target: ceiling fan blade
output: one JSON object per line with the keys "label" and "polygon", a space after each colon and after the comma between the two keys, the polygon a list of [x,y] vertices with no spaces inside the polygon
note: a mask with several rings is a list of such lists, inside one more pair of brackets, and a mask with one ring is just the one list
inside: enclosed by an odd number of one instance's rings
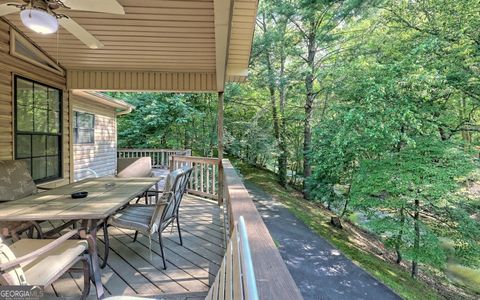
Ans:
{"label": "ceiling fan blade", "polygon": [[99,12],[113,14],[117,14],[124,15],[125,13],[123,6],[118,3],[117,0],[61,0],[65,5],[73,10],[89,11],[94,12]]}
{"label": "ceiling fan blade", "polygon": [[104,45],[97,39],[85,29],[76,22],[70,18],[61,18],[59,19],[58,20],[59,24],[91,49],[98,49],[103,47]]}
{"label": "ceiling fan blade", "polygon": [[2,16],[17,12],[21,11],[20,10],[18,7],[9,5],[10,4],[19,4],[17,3],[5,3],[0,5],[0,16]]}

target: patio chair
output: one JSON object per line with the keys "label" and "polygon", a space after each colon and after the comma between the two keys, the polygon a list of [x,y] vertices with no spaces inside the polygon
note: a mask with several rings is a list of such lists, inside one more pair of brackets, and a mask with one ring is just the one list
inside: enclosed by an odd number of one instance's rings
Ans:
{"label": "patio chair", "polygon": [[[243,216],[240,216],[238,222],[235,226],[224,255],[221,266],[209,290],[205,300],[222,300],[226,299],[245,300],[258,300],[259,298],[251,252],[248,240],[248,235],[246,229],[246,225]],[[113,296],[104,299],[107,300],[134,300],[157,299],[155,298],[150,298],[126,296]]]}
{"label": "patio chair", "polygon": [[[117,177],[124,178],[147,177],[153,177],[154,175],[151,161],[151,157],[143,157],[139,158],[118,158],[117,163]],[[149,197],[147,197],[145,193],[137,197],[136,202],[137,203],[143,198],[145,198],[145,204],[149,204]],[[155,190],[153,187],[151,190]]]}
{"label": "patio chair", "polygon": [[81,299],[85,299],[89,293],[90,287],[90,258],[88,252],[88,242],[85,240],[74,240],[68,239],[79,233],[78,230],[73,230],[55,240],[51,239],[42,240],[34,239],[22,239],[9,246],[0,241],[0,285],[23,285],[48,286],[74,266],[80,260],[83,264],[84,286]]}
{"label": "patio chair", "polygon": [[174,225],[176,221],[179,237],[180,245],[183,245],[179,223],[179,219],[178,214],[181,201],[192,170],[187,170],[179,169],[167,175],[166,184],[166,191],[162,192],[159,201],[154,204],[133,204],[129,205],[112,216],[108,218],[107,223],[104,227],[105,252],[104,265],[108,257],[108,226],[115,226],[115,227],[135,230],[134,243],[137,238],[138,232],[145,234],[151,239],[151,236],[156,233],[158,234],[159,242],[163,263],[163,268],[166,269],[166,264],[163,246],[162,233],[170,224]]}
{"label": "patio chair", "polygon": [[[164,191],[168,191],[171,190],[173,184],[172,177],[168,177],[168,174],[167,177],[156,185],[157,186],[153,187],[138,197],[138,198],[136,202],[137,204],[141,198],[145,198],[145,203],[147,204],[152,203],[149,199],[153,197],[158,198]],[[184,194],[187,190],[187,187],[191,174],[193,170],[191,166],[185,165],[181,167],[177,170],[182,170],[183,172],[188,173],[188,177],[184,183],[185,187],[183,191]]]}
{"label": "patio chair", "polygon": [[[185,166],[169,174],[166,179],[164,186],[162,190],[150,190],[145,193],[147,198],[158,195],[162,195],[166,192],[173,192],[174,194],[175,201],[171,218],[164,221],[168,222],[165,227],[172,223],[176,221],[177,230],[179,235],[180,245],[184,245],[183,244],[180,227],[179,218],[179,210],[182,199],[187,190],[187,186],[193,169],[187,166]],[[178,182],[175,182],[177,178],[183,171],[182,177],[178,179]],[[136,241],[138,230],[134,237],[134,241]],[[177,183],[180,188],[174,188]]]}
{"label": "patio chair", "polygon": [[[47,188],[37,188],[31,176],[25,161],[15,160],[4,160],[0,162],[0,202],[4,202],[13,201],[38,193],[39,189],[43,190],[47,190]],[[41,229],[38,223],[34,222],[0,222],[1,233],[0,233],[3,238],[12,237],[14,240],[18,240],[21,233],[28,231],[30,238],[33,234],[33,228],[36,229],[39,238],[43,237]]]}

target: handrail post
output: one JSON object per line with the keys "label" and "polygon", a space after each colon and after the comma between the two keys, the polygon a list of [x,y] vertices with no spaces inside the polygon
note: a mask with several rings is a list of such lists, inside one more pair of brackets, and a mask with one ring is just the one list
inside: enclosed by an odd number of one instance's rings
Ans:
{"label": "handrail post", "polygon": [[169,157],[169,169],[171,172],[174,171],[174,166],[175,156],[173,155]]}
{"label": "handrail post", "polygon": [[223,142],[223,133],[224,103],[224,91],[218,93],[218,113],[217,128],[218,158],[219,162],[218,163],[218,205],[222,205],[223,203],[224,186],[223,169],[223,163],[222,165],[224,147]]}

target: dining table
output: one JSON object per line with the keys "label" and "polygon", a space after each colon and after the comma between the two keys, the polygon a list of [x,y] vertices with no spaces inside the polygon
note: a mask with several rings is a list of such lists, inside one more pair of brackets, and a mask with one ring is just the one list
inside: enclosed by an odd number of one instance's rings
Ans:
{"label": "dining table", "polygon": [[[97,248],[97,228],[99,224],[131,201],[162,181],[162,177],[137,177],[133,178],[103,177],[87,179],[69,184],[17,200],[6,202],[0,204],[0,221],[52,221],[56,220],[81,222],[80,238],[89,239],[89,251],[92,263],[92,276],[96,289],[98,299],[104,297],[104,291],[102,283]],[[72,193],[87,192],[87,197],[74,199]]]}

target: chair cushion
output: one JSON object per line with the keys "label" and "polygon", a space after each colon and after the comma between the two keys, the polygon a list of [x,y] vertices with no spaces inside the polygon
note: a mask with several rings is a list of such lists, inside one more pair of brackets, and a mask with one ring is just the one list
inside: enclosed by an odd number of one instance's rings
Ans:
{"label": "chair cushion", "polygon": [[158,206],[159,212],[161,214],[165,206],[160,204],[158,205],[130,205],[120,211],[108,219],[108,224],[121,228],[136,230],[144,232],[149,233],[151,228],[150,228],[153,214],[154,215],[156,207]]}
{"label": "chair cushion", "polygon": [[[27,285],[26,276],[24,272],[20,266],[14,268],[7,272],[0,274],[0,285]],[[6,263],[12,261],[16,259],[15,255],[9,247],[1,242],[0,245],[0,264]]]}
{"label": "chair cushion", "polygon": [[141,158],[119,158],[117,161],[117,177],[125,178],[132,177],[152,177],[152,166],[150,157],[143,157]]}
{"label": "chair cushion", "polygon": [[183,170],[180,168],[168,174],[166,179],[165,180],[164,188],[163,190],[167,192],[172,190],[173,186],[174,183],[176,178],[183,173]]}
{"label": "chair cushion", "polygon": [[[53,280],[73,262],[88,249],[88,243],[84,240],[67,240],[57,247],[40,256],[32,261],[21,265],[29,285],[48,285]],[[28,254],[54,241],[53,239],[46,239],[42,240],[36,239],[23,239],[16,242],[10,247],[13,253],[18,257]]]}
{"label": "chair cushion", "polygon": [[37,193],[37,188],[32,178],[28,169],[25,161],[13,160],[5,160],[0,162],[0,201],[7,201],[16,200]]}

